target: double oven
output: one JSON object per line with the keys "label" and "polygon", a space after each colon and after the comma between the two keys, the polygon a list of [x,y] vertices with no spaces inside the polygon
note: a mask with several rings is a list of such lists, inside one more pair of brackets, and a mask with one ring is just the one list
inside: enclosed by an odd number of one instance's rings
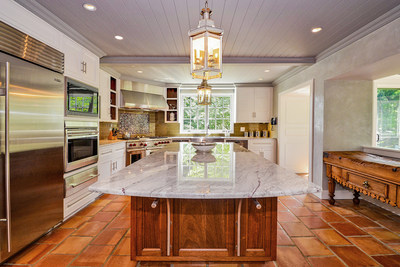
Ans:
{"label": "double oven", "polygon": [[98,114],[99,108],[98,93],[98,89],[71,79],[66,77],[65,104],[64,137],[64,177],[65,183],[64,206],[64,218],[68,217],[88,203],[93,200],[94,196],[87,188],[98,180],[98,169],[97,165],[99,145],[99,129]]}

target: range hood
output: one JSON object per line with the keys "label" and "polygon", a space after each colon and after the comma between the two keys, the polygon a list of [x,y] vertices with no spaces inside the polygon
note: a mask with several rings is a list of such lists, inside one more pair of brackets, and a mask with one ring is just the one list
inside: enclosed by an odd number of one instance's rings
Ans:
{"label": "range hood", "polygon": [[128,109],[141,109],[157,111],[158,110],[168,110],[168,106],[165,98],[161,95],[134,91],[121,89],[122,99],[121,107]]}

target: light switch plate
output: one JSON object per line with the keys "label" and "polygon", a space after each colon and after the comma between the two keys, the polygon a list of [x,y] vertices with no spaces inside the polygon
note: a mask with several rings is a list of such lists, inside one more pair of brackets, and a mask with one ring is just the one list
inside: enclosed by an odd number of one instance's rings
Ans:
{"label": "light switch plate", "polygon": [[240,127],[240,131],[243,132],[245,132],[245,127]]}

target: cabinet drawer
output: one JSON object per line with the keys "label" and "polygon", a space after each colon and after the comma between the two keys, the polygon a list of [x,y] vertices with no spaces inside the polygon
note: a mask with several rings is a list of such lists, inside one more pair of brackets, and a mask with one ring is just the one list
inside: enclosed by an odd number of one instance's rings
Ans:
{"label": "cabinet drawer", "polygon": [[332,178],[337,180],[338,179],[343,179],[342,174],[342,169],[334,166],[332,166]]}
{"label": "cabinet drawer", "polygon": [[384,183],[376,181],[366,177],[355,174],[348,172],[347,177],[348,175],[348,183],[352,184],[358,187],[363,188],[375,194],[386,198],[388,195],[388,185]]}

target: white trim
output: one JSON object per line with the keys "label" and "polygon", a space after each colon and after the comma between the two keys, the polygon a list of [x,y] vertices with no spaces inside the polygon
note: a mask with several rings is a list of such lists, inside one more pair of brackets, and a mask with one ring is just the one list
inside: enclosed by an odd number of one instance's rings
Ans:
{"label": "white trim", "polygon": [[[383,79],[378,79],[380,80],[374,80],[373,83],[373,93],[372,91],[373,96],[372,125],[372,147],[364,147],[364,152],[371,153],[384,156],[392,155],[397,158],[400,158],[399,155],[394,152],[398,152],[398,150],[388,148],[378,147],[377,146],[377,111],[377,92],[378,88],[400,89],[400,80],[399,82],[393,81],[391,82],[379,81]],[[368,150],[372,152],[369,152],[365,151],[366,148]]]}
{"label": "white trim", "polygon": [[293,92],[297,90],[305,87],[309,87],[310,92],[309,101],[309,173],[308,180],[313,183],[313,165],[314,159],[313,161],[314,141],[314,96],[314,85],[315,81],[313,79],[308,81],[290,89],[285,91],[278,94],[278,138],[277,161],[280,165],[281,154],[279,153],[281,145],[280,141],[282,138],[282,131],[280,126],[279,128],[279,123],[282,123],[282,119],[280,116],[282,113],[282,97],[287,94]]}
{"label": "white trim", "polygon": [[[334,199],[354,199],[353,192],[345,189],[343,190],[337,190],[338,185],[336,184],[335,196]],[[321,190],[320,192],[314,193],[314,195],[321,199],[329,199],[329,190]]]}
{"label": "white trim", "polygon": [[391,149],[387,148],[375,147],[363,147],[363,152],[383,156],[396,158],[400,158],[400,150]]}
{"label": "white trim", "polygon": [[[179,108],[178,113],[180,128],[180,133],[183,134],[205,134],[207,130],[184,130],[183,113],[184,106],[183,103],[183,97],[187,96],[196,97],[196,94],[191,92],[190,93],[184,92],[185,88],[179,88],[179,93],[178,104]],[[236,107],[234,103],[235,103],[235,94],[236,93],[233,92],[229,93],[218,93],[217,95],[218,97],[223,96],[230,97],[230,108],[231,112],[230,121],[230,133],[234,133],[234,125],[235,117],[232,115],[236,113],[235,112]],[[224,133],[223,130],[208,130],[208,133],[213,134],[220,134]],[[208,115],[207,112],[206,110],[206,115]],[[206,125],[207,123],[207,118],[206,120]]]}

